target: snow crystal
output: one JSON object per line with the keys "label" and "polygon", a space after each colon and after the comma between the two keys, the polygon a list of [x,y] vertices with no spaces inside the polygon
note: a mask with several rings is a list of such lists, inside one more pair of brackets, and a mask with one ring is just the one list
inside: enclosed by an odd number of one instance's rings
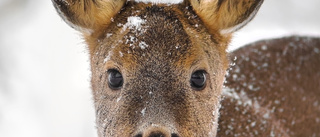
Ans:
{"label": "snow crystal", "polygon": [[320,50],[318,48],[314,48],[314,52],[318,54],[319,52],[320,54]]}
{"label": "snow crystal", "polygon": [[255,61],[251,61],[251,63],[253,66],[257,66],[257,63]]}
{"label": "snow crystal", "polygon": [[225,87],[222,91],[222,94],[225,96],[233,98],[237,100],[241,99],[240,98],[238,94],[232,89],[226,88]]}
{"label": "snow crystal", "polygon": [[143,41],[139,43],[139,47],[142,49],[144,49],[149,46],[144,42]]}
{"label": "snow crystal", "polygon": [[105,63],[110,60],[111,56],[112,56],[112,52],[110,51],[109,50],[108,55],[104,60],[104,64]]}
{"label": "snow crystal", "polygon": [[256,123],[255,121],[251,123],[251,127],[253,127],[257,124]]}
{"label": "snow crystal", "polygon": [[283,108],[279,108],[278,110],[281,114],[284,110]]}
{"label": "snow crystal", "polygon": [[232,125],[227,125],[227,128],[231,130],[233,130],[234,129]]}
{"label": "snow crystal", "polygon": [[237,60],[237,56],[235,56],[233,60],[236,61]]}
{"label": "snow crystal", "polygon": [[318,105],[318,101],[315,101],[313,104],[314,107],[317,107]]}
{"label": "snow crystal", "polygon": [[[223,95],[230,98],[237,100],[237,104],[239,105],[246,106],[252,106],[253,104],[253,103],[252,99],[251,99],[247,96],[246,92],[242,91],[240,92],[242,93],[238,93],[233,90],[235,89],[224,88],[222,91],[222,95]],[[254,104],[257,105],[255,102]],[[236,107],[235,109],[237,109]]]}
{"label": "snow crystal", "polygon": [[261,66],[264,67],[268,67],[268,63],[265,63]]}
{"label": "snow crystal", "polygon": [[[230,63],[230,66],[232,67],[236,65],[235,62],[231,62],[233,63]],[[232,68],[230,68],[230,69],[231,69]]]}
{"label": "snow crystal", "polygon": [[132,29],[141,30],[141,25],[145,23],[145,20],[144,20],[137,16],[130,16],[132,17],[128,17],[127,22],[127,23],[123,25],[123,31],[127,29],[127,28]]}
{"label": "snow crystal", "polygon": [[319,123],[320,123],[320,118],[316,118],[316,122]]}
{"label": "snow crystal", "polygon": [[112,36],[112,33],[107,33],[106,37],[107,35],[107,39],[108,38]]}
{"label": "snow crystal", "polygon": [[306,101],[306,97],[304,97],[306,96],[302,97],[302,101]]}
{"label": "snow crystal", "polygon": [[265,45],[264,45],[260,48],[263,50],[267,50],[267,46]]}
{"label": "snow crystal", "polygon": [[273,129],[270,133],[270,137],[275,137],[275,136]]}
{"label": "snow crystal", "polygon": [[122,27],[124,25],[122,23],[118,23],[117,26],[118,27]]}
{"label": "snow crystal", "polygon": [[248,106],[246,105],[251,106],[252,106],[252,100],[250,99],[249,98],[246,93],[247,92],[241,91],[240,94],[240,98],[242,99],[244,107],[245,106]]}
{"label": "snow crystal", "polygon": [[133,1],[146,3],[161,4],[170,4],[168,5],[173,4],[178,4],[183,2],[183,0],[135,0]]}
{"label": "snow crystal", "polygon": [[233,74],[232,76],[235,81],[238,77],[238,75],[237,74]]}
{"label": "snow crystal", "polygon": [[269,112],[266,112],[263,116],[263,118],[268,119],[270,118],[270,116]]}
{"label": "snow crystal", "polygon": [[251,90],[253,90],[253,85],[249,85],[248,88]]}
{"label": "snow crystal", "polygon": [[121,100],[122,96],[119,97],[119,99],[118,97],[116,101],[119,102]]}
{"label": "snow crystal", "polygon": [[146,108],[142,109],[141,112],[142,116],[146,115],[145,114]]}

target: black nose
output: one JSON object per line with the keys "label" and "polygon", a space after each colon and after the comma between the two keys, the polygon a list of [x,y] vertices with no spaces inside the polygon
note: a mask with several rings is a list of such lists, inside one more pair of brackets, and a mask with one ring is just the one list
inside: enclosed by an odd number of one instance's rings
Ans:
{"label": "black nose", "polygon": [[133,137],[180,137],[176,134],[171,134],[171,136],[166,136],[164,133],[160,132],[152,132],[148,135],[144,136],[141,134],[139,134]]}
{"label": "black nose", "polygon": [[142,134],[137,134],[139,135],[135,135],[134,137],[142,137]]}
{"label": "black nose", "polygon": [[176,134],[171,134],[171,136],[167,136],[164,134],[160,132],[153,132],[148,136],[146,137],[180,137]]}
{"label": "black nose", "polygon": [[148,128],[145,130],[134,136],[135,137],[179,137],[179,135],[174,132],[170,131],[168,128],[160,126],[156,126],[158,127],[152,127]]}
{"label": "black nose", "polygon": [[153,132],[147,137],[166,137],[165,134],[164,134],[160,132]]}
{"label": "black nose", "polygon": [[180,137],[176,134],[171,134],[171,137]]}

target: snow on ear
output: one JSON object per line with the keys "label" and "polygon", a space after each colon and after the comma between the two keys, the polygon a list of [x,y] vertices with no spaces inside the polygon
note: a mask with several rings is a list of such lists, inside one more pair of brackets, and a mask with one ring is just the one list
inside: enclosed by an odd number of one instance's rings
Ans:
{"label": "snow on ear", "polygon": [[214,31],[219,31],[223,34],[228,34],[233,32],[241,28],[251,21],[256,14],[264,0],[190,0],[190,2],[193,7],[195,11],[207,26],[210,29]]}
{"label": "snow on ear", "polygon": [[[52,0],[53,4],[61,18],[69,25],[73,28],[81,32],[86,34],[91,33],[102,28],[110,24],[111,20],[112,17],[116,15],[118,11],[122,8],[126,0]],[[100,8],[103,7],[105,8]]]}

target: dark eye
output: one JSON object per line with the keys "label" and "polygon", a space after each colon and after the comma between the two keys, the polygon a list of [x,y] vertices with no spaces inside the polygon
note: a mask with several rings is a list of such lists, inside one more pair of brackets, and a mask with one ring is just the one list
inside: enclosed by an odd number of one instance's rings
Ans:
{"label": "dark eye", "polygon": [[121,88],[123,84],[123,79],[122,75],[119,71],[114,69],[110,69],[109,71],[108,69],[108,84],[110,88],[115,90]]}
{"label": "dark eye", "polygon": [[197,90],[201,90],[205,87],[206,83],[206,72],[203,70],[197,70],[199,71],[195,71],[191,76],[190,83],[191,81],[191,86],[195,89]]}

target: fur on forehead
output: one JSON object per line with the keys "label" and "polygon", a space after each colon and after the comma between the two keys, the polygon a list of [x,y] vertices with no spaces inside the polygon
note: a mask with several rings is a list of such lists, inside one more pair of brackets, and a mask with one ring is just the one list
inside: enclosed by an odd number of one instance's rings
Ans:
{"label": "fur on forehead", "polygon": [[[136,6],[126,6],[130,8],[123,9],[124,11],[129,10],[136,11],[138,12],[121,12],[113,21],[117,23],[112,23],[106,33],[101,37],[101,41],[110,55],[105,55],[109,58],[111,54],[117,59],[122,59],[124,58],[137,60],[145,58],[156,59],[166,61],[177,61],[190,56],[193,54],[199,54],[199,51],[204,53],[204,49],[208,50],[217,46],[224,54],[226,46],[218,43],[223,43],[221,36],[217,34],[213,36],[206,31],[206,28],[201,22],[193,11],[182,6],[173,6],[172,7],[151,5],[139,4]],[[187,13],[187,16],[181,16],[182,12]]]}

